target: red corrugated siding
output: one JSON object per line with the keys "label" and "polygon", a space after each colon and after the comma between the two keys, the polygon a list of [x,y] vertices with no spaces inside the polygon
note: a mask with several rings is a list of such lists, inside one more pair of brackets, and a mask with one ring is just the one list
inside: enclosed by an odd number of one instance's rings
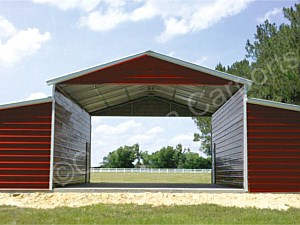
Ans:
{"label": "red corrugated siding", "polygon": [[50,156],[51,136],[51,125],[52,103],[45,103],[40,104],[0,110],[0,189],[49,189]]}
{"label": "red corrugated siding", "polygon": [[233,83],[227,80],[198,71],[191,69],[150,56],[141,56],[116,65],[108,67],[86,75],[63,82],[63,84],[102,84],[106,83],[125,84],[181,84],[204,85],[225,85],[229,83]]}
{"label": "red corrugated siding", "polygon": [[257,105],[248,103],[248,174],[249,192],[300,192],[300,113],[295,111],[287,110],[264,106]]}

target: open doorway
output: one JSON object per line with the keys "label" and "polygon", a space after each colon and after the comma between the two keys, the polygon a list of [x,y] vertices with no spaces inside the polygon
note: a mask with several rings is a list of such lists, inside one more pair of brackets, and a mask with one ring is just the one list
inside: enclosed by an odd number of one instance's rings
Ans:
{"label": "open doorway", "polygon": [[201,146],[199,139],[195,139],[199,131],[194,121],[189,117],[182,118],[178,117],[92,117],[92,141],[91,164],[91,183],[100,183],[104,184],[113,183],[131,183],[164,184],[162,185],[171,184],[211,184],[211,157],[200,150]]}

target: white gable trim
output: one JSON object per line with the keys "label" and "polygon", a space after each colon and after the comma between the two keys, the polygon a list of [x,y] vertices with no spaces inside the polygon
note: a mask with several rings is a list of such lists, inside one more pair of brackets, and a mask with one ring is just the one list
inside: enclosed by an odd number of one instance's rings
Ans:
{"label": "white gable trim", "polygon": [[48,97],[46,98],[38,99],[26,101],[14,102],[0,105],[0,109],[4,109],[20,107],[25,106],[40,104],[45,103],[52,102],[52,97]]}
{"label": "white gable trim", "polygon": [[249,98],[247,101],[248,103],[253,104],[265,106],[271,107],[284,109],[289,110],[297,111],[300,112],[300,106],[291,104],[284,103],[272,101],[260,99],[253,98]]}
{"label": "white gable trim", "polygon": [[59,83],[86,75],[86,74],[94,72],[120,63],[125,62],[131,59],[146,55],[150,56],[169,62],[188,68],[215,76],[221,78],[246,85],[251,87],[252,83],[253,82],[247,79],[236,76],[218,71],[201,66],[181,60],[168,56],[151,51],[147,51],[145,52],[144,52],[133,55],[120,59],[110,62],[99,65],[74,72],[55,78],[48,80],[47,83],[49,85],[57,84]]}

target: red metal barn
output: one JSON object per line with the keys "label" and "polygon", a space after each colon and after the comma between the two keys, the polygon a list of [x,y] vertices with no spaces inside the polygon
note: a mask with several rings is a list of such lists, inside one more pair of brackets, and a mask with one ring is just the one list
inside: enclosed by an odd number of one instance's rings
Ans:
{"label": "red metal barn", "polygon": [[247,90],[251,87],[252,81],[203,67],[151,51],[145,52],[53,79],[48,81],[48,85],[53,85],[53,94],[51,98],[4,105],[0,106],[0,190],[21,190],[38,189],[51,190],[56,187],[74,184],[89,183],[89,177],[91,142],[91,116],[178,116],[182,117],[203,116],[212,116],[213,182],[231,187],[238,187],[250,192],[300,192],[300,106],[247,98]]}

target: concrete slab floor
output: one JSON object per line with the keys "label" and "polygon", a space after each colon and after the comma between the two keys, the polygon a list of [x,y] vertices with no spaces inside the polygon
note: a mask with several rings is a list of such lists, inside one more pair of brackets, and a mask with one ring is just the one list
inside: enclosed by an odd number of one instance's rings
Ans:
{"label": "concrete slab floor", "polygon": [[175,183],[169,184],[147,183],[86,183],[84,184],[71,185],[64,187],[59,187],[54,189],[54,192],[136,192],[134,193],[141,192],[200,192],[223,193],[241,193],[246,192],[241,188],[234,188],[223,185],[209,184],[173,184]]}

